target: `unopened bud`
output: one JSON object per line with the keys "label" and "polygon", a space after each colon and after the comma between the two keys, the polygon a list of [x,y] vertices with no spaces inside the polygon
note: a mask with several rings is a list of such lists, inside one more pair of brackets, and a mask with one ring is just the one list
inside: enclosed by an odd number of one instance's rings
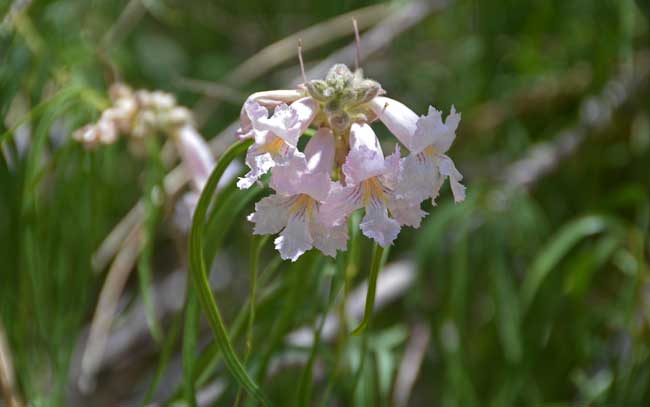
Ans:
{"label": "unopened bud", "polygon": [[330,100],[334,95],[333,91],[325,81],[319,80],[313,80],[306,83],[307,89],[311,97],[318,101],[322,102],[326,102]]}
{"label": "unopened bud", "polygon": [[174,107],[169,113],[167,118],[170,125],[176,127],[178,127],[191,124],[192,120],[192,113],[187,108],[183,107]]}
{"label": "unopened bud", "polygon": [[113,102],[115,102],[121,99],[128,99],[133,97],[133,93],[132,89],[128,86],[124,84],[120,83],[114,83],[109,89],[109,96]]}
{"label": "unopened bud", "polygon": [[326,76],[325,81],[331,86],[338,90],[341,90],[345,88],[353,81],[354,77],[353,73],[349,69],[346,65],[342,64],[335,64],[329,71]]}

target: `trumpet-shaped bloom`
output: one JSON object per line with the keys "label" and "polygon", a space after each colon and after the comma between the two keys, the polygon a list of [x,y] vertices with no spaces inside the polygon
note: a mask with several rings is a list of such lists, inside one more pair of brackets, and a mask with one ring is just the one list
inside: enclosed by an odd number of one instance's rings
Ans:
{"label": "trumpet-shaped bloom", "polygon": [[383,247],[389,246],[398,235],[402,225],[419,226],[421,219],[425,214],[419,207],[397,197],[394,193],[400,166],[400,156],[398,147],[393,154],[386,158],[376,137],[369,125],[354,123],[350,130],[350,151],[342,168],[345,178],[345,186],[336,184],[323,210],[326,221],[331,225],[341,225],[353,211],[363,207],[366,213],[360,225],[362,232]]}
{"label": "trumpet-shaped bloom", "polygon": [[465,198],[465,188],[461,183],[462,175],[456,168],[452,160],[445,154],[449,149],[455,138],[455,133],[461,118],[452,105],[450,113],[443,123],[441,112],[430,106],[427,115],[419,117],[411,110],[403,104],[395,100],[384,97],[375,97],[370,104],[371,108],[378,117],[386,126],[409,150],[410,154],[401,161],[399,178],[395,192],[396,196],[413,204],[418,203],[430,197],[435,205],[435,200],[445,179],[449,179],[455,202],[462,202]]}
{"label": "trumpet-shaped bloom", "polygon": [[321,128],[308,143],[304,154],[300,153],[293,156],[286,165],[274,168],[271,184],[276,193],[261,200],[255,205],[255,212],[247,218],[255,224],[254,234],[280,234],[274,241],[276,248],[283,259],[297,260],[303,253],[314,247],[327,255],[334,257],[337,250],[345,250],[347,243],[347,225],[341,224],[331,227],[323,222],[321,211],[322,205],[329,197],[332,184],[330,177],[334,159],[334,139],[331,129]]}
{"label": "trumpet-shaped bloom", "polygon": [[244,177],[240,178],[237,185],[241,189],[250,188],[258,179],[272,168],[278,166],[287,165],[296,152],[297,141],[313,120],[318,107],[315,101],[310,96],[295,101],[291,105],[281,104],[276,107],[270,118],[267,108],[252,100],[247,101],[244,108],[252,129],[251,132],[256,142],[249,148],[246,158],[246,163],[250,170]]}

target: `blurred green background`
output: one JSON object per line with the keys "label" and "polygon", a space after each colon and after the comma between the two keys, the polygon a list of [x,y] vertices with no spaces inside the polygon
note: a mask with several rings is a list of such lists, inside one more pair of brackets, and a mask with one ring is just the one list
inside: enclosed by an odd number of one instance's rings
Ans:
{"label": "blurred green background", "polygon": [[[118,79],[135,87],[173,92],[181,104],[194,109],[201,134],[221,152],[234,138],[233,126],[246,95],[259,90],[286,88],[298,77],[296,39],[303,38],[307,72],[332,55],[351,65],[353,54],[337,52],[353,42],[351,18],[356,15],[362,29],[362,66],[366,75],[380,82],[389,95],[423,114],[430,103],[447,113],[452,104],[464,115],[451,153],[468,186],[468,201],[455,206],[447,187],[419,230],[404,229],[387,259],[377,305],[371,328],[359,338],[347,334],[359,319],[357,286],[366,279],[371,247],[366,238],[347,256],[332,261],[308,254],[295,264],[279,262],[269,242],[262,248],[255,323],[249,351],[244,339],[252,228],[245,218],[262,191],[236,192],[222,214],[208,229],[208,256],[215,257],[211,281],[239,355],[275,405],[441,406],[650,405],[650,101],[649,7],[646,0],[565,0],[344,1],[72,0],[0,0],[0,321],[6,340],[2,352],[13,360],[13,381],[5,370],[1,388],[8,404],[24,401],[36,406],[186,405],[196,399],[202,405],[254,405],[224,367],[205,321],[185,298],[188,235],[174,216],[174,197],[158,201],[149,193],[171,167],[172,160],[138,158],[126,142],[88,152],[69,138],[72,131],[95,119],[108,104],[107,87]],[[113,263],[92,258],[108,234],[143,196],[143,254],[127,263],[124,290],[117,290],[115,317],[100,346],[100,361],[82,363],[89,327]],[[334,319],[351,312],[344,324],[320,324],[325,311]],[[377,131],[389,147],[394,141],[380,124]],[[259,51],[288,37],[284,42],[262,55]],[[311,331],[320,332],[313,346]]]}

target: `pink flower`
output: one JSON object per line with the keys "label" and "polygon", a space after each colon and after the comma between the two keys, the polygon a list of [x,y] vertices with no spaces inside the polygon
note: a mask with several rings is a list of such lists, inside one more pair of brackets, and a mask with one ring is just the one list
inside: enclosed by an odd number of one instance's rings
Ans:
{"label": "pink flower", "polygon": [[419,202],[416,206],[400,199],[393,192],[397,181],[400,159],[399,148],[387,158],[384,157],[381,147],[371,127],[367,124],[353,123],[350,130],[350,151],[342,168],[345,178],[345,186],[336,185],[325,205],[323,212],[327,223],[331,225],[341,225],[354,210],[364,207],[366,212],[360,226],[362,232],[383,247],[389,246],[398,235],[402,225],[419,226],[421,218],[426,214],[419,208]]}
{"label": "pink flower", "polygon": [[260,177],[268,172],[271,168],[287,164],[295,154],[298,140],[313,120],[317,111],[317,104],[312,98],[306,97],[295,101],[290,106],[283,103],[277,106],[270,118],[268,109],[255,101],[247,101],[244,107],[247,117],[250,121],[251,132],[256,142],[249,148],[246,158],[246,164],[251,170],[239,180],[237,185],[241,189],[250,188]]}
{"label": "pink flower", "polygon": [[191,180],[196,191],[202,191],[215,165],[215,160],[206,141],[201,137],[193,126],[185,125],[177,130],[174,134],[174,140],[179,153],[188,175]]}
{"label": "pink flower", "polygon": [[455,133],[461,118],[452,105],[450,114],[443,123],[442,118],[442,113],[430,106],[427,115],[419,117],[411,110],[403,104],[395,100],[384,97],[376,97],[371,101],[370,106],[376,115],[410,152],[408,156],[401,160],[399,178],[395,192],[398,197],[414,204],[430,198],[434,204],[444,180],[449,179],[455,202],[462,202],[465,198],[465,188],[460,182],[463,178],[461,173],[457,170],[452,160],[445,154],[449,149],[455,138]]}
{"label": "pink flower", "polygon": [[330,177],[334,159],[334,139],[331,129],[321,128],[311,139],[306,146],[304,154],[298,152],[291,157],[284,166],[274,168],[270,184],[276,193],[261,200],[255,205],[255,212],[247,218],[255,224],[254,234],[280,234],[274,241],[276,248],[283,259],[297,260],[304,252],[314,247],[327,255],[334,257],[337,250],[345,250],[347,245],[347,225],[342,224],[331,227],[323,222],[321,211],[322,205],[329,197],[332,185]]}

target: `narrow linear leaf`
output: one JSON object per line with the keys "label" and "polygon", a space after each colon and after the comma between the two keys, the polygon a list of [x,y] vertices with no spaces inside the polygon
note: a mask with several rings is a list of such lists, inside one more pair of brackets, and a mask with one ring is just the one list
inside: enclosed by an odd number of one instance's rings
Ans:
{"label": "narrow linear leaf", "polygon": [[235,352],[230,340],[218,307],[209,285],[203,249],[203,236],[206,214],[218,183],[230,162],[243,153],[252,143],[251,139],[233,144],[222,156],[209,178],[201,195],[194,214],[189,244],[191,272],[193,282],[203,309],[215,335],[215,339],[223,354],[226,365],[237,382],[252,396],[263,404],[270,404],[267,398],[256,383],[248,374]]}
{"label": "narrow linear leaf", "polygon": [[587,216],[573,221],[563,227],[542,250],[535,260],[527,274],[522,286],[522,304],[524,309],[530,306],[539,288],[548,275],[553,269],[576,244],[585,238],[601,232],[607,227],[614,225],[611,220],[601,216]]}
{"label": "narrow linear leaf", "polygon": [[197,347],[199,330],[200,314],[199,304],[195,292],[188,286],[186,302],[184,312],[184,332],[182,350],[184,396],[187,403],[192,406],[197,405],[194,383],[195,382],[193,374],[195,367],[195,362],[197,354]]}

